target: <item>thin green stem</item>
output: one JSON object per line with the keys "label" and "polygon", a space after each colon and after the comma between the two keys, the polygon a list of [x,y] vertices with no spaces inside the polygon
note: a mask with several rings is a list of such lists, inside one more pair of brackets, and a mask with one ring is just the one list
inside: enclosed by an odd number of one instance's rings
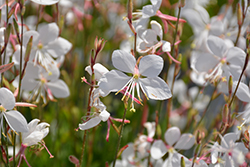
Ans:
{"label": "thin green stem", "polygon": [[[177,19],[175,30],[174,35],[172,46],[171,51],[172,56],[174,56],[175,45],[174,44],[176,40],[177,36],[179,21],[181,11],[181,7],[179,7]],[[168,129],[170,127],[170,123],[169,121],[170,117],[170,113],[172,109],[172,99],[171,97],[168,101],[167,111],[167,115],[166,120]],[[175,77],[174,75],[171,87],[171,92],[173,92],[173,89],[176,75]],[[175,66],[174,73],[175,76],[177,66]],[[177,58],[177,53],[175,57]]]}
{"label": "thin green stem", "polygon": [[85,144],[87,135],[87,131],[85,129],[84,133],[82,145],[82,148],[80,162],[80,166],[82,166],[84,153],[85,148]]}
{"label": "thin green stem", "polygon": [[124,125],[124,121],[126,116],[127,108],[127,104],[125,104],[127,102],[124,102],[125,109],[124,110],[123,120],[122,121],[121,128],[118,140],[117,148],[116,149],[115,156],[113,164],[113,167],[115,167],[115,164],[118,157],[117,158],[119,150],[122,136]]}

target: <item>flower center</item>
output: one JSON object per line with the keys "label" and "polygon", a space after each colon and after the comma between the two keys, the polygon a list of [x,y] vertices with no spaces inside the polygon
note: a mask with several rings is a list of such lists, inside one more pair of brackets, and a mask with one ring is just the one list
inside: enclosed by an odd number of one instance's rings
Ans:
{"label": "flower center", "polygon": [[37,46],[37,47],[39,50],[43,48],[43,45],[40,41],[38,45]]}
{"label": "flower center", "polygon": [[0,106],[0,112],[6,111],[5,110],[5,109],[1,104]]}

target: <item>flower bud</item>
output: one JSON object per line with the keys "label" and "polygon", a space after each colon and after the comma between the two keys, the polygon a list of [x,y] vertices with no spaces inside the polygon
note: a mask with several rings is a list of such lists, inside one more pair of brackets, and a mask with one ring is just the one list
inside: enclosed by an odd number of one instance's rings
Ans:
{"label": "flower bud", "polygon": [[242,24],[242,12],[240,4],[238,2],[237,9],[237,15],[238,25],[241,26]]}

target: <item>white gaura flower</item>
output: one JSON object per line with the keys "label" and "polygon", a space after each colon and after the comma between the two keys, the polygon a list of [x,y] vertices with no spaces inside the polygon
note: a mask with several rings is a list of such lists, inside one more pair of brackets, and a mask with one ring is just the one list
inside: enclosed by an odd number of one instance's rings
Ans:
{"label": "white gaura flower", "polygon": [[55,4],[59,2],[59,0],[31,0],[32,2],[42,5],[51,5]]}
{"label": "white gaura flower", "polygon": [[[60,59],[62,55],[63,56],[71,49],[72,45],[69,41],[63,38],[59,37],[58,38],[59,32],[59,28],[56,23],[52,23],[48,24],[42,25],[38,27],[38,31],[31,30],[24,33],[23,36],[24,40],[23,42],[23,46],[27,46],[28,43],[31,36],[33,37],[32,43],[32,47],[29,59],[30,63],[31,61],[35,65],[39,64],[47,70],[52,66],[54,66],[57,64],[55,60]],[[21,47],[19,46],[13,56],[13,60],[17,66],[20,62],[20,51]],[[23,51],[25,54],[25,47],[23,47]],[[24,57],[23,55],[23,61],[21,62],[24,62]]]}
{"label": "white gaura flower", "polygon": [[[181,136],[181,133],[178,127],[171,127],[165,132],[164,137],[168,145],[166,146],[164,142],[161,140],[155,140],[152,146],[151,147],[150,153],[152,158],[157,159],[159,159],[164,156],[167,152],[169,153],[169,157],[164,161],[164,167],[172,167],[179,166],[175,164],[176,162],[178,163],[180,162],[180,158],[184,155],[179,154],[175,149],[186,150],[190,149],[194,144],[195,142],[195,138],[192,134],[188,133],[182,134]],[[178,159],[178,161],[175,160]]]}
{"label": "white gaura flower", "polygon": [[170,52],[171,48],[170,43],[166,41],[162,40],[163,36],[163,33],[161,25],[157,22],[153,20],[149,23],[151,24],[151,29],[147,29],[141,32],[139,30],[138,34],[142,40],[138,45],[137,50],[141,53],[145,53],[151,51],[154,53],[158,47],[162,47],[163,52]]}
{"label": "white gaura flower", "polygon": [[[102,103],[99,97],[100,97],[100,89],[98,88],[96,88],[92,90],[92,91],[90,99],[90,106],[95,108],[96,110],[88,116],[87,121],[81,124],[79,124],[79,128],[82,130],[86,130],[92,128],[96,126],[102,121],[104,122],[107,121],[110,116],[110,113],[106,110],[106,106]],[[102,76],[109,71],[108,70],[108,69],[99,63],[96,63],[93,67],[95,80],[98,81],[99,81]],[[91,75],[93,74],[90,66],[88,66],[84,69]]]}
{"label": "white gaura flower", "polygon": [[[22,142],[21,147],[18,153],[15,157],[21,156],[20,157],[18,165],[19,167],[23,158],[24,159],[29,167],[31,167],[26,158],[25,153],[26,148],[33,145],[39,144],[39,143],[44,146],[45,150],[46,149],[50,156],[50,158],[51,158],[55,157],[50,153],[48,149],[42,141],[44,137],[46,137],[49,132],[49,126],[51,126],[47,123],[43,122],[39,124],[37,124],[41,121],[38,119],[34,119],[28,123],[28,131],[24,133],[22,133]],[[9,159],[10,163],[13,159],[13,157]]]}
{"label": "white gaura flower", "polygon": [[0,129],[0,133],[1,133],[3,122],[3,116],[11,129],[17,132],[27,132],[28,130],[27,122],[23,115],[19,112],[12,109],[14,108],[16,104],[15,102],[15,98],[12,92],[6,88],[0,88],[0,117],[1,125],[0,123],[1,128]]}
{"label": "white gaura flower", "polygon": [[[149,55],[139,58],[137,62],[133,55],[121,50],[115,50],[112,55],[112,60],[113,66],[121,71],[116,70],[112,70],[106,74],[100,79],[99,88],[105,92],[119,92],[127,87],[123,97],[128,96],[132,94],[132,109],[134,112],[134,107],[133,103],[134,99],[134,90],[136,89],[139,100],[141,100],[139,91],[140,87],[142,91],[147,98],[147,99],[162,100],[168,99],[172,96],[171,92],[166,82],[159,77],[158,76],[163,68],[163,60],[160,56],[154,55]],[[131,73],[132,77],[125,74],[122,72]],[[103,96],[107,96],[107,93],[102,95]]]}
{"label": "white gaura flower", "polygon": [[[49,70],[51,72],[47,72],[44,68],[42,68],[39,66],[34,66],[32,62],[28,62],[25,75],[24,76],[22,80],[22,84],[21,89],[27,91],[31,92],[30,94],[29,101],[33,100],[37,102],[39,102],[41,96],[43,99],[43,101],[46,105],[47,101],[47,98],[53,101],[54,99],[55,101],[54,96],[58,98],[64,98],[68,97],[70,93],[68,87],[64,81],[60,79],[59,80],[60,73],[56,66],[52,66]],[[18,76],[14,81],[18,80]]]}
{"label": "white gaura flower", "polygon": [[22,133],[22,144],[29,146],[37,144],[45,137],[46,137],[49,132],[49,124],[44,122],[39,124],[37,124],[41,121],[38,119],[33,119],[30,123],[29,121],[28,127],[29,131],[25,133]]}
{"label": "white gaura flower", "polygon": [[98,110],[91,114],[93,115],[88,116],[88,120],[85,122],[81,124],[79,124],[79,128],[82,130],[86,130],[92,128],[96,126],[102,121],[104,122],[107,121],[110,116],[110,114],[107,110],[106,112],[106,106],[100,101],[99,96],[99,89],[94,89],[92,92],[90,105]]}

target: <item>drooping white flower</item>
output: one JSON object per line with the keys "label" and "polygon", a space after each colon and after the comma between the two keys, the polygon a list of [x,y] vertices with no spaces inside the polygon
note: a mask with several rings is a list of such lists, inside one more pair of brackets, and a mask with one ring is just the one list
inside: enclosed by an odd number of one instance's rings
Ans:
{"label": "drooping white flower", "polygon": [[[92,128],[96,126],[102,121],[107,121],[110,116],[110,113],[106,110],[106,106],[101,102],[100,97],[99,99],[101,93],[99,88],[94,88],[92,91],[90,99],[90,106],[95,108],[97,110],[88,116],[87,121],[81,124],[79,124],[79,128],[82,130],[86,130]],[[96,63],[93,67],[95,80],[98,81],[99,81],[102,76],[109,71],[104,67],[104,66],[99,63]],[[84,69],[91,75],[92,75],[92,71],[90,66],[88,66]]]}
{"label": "drooping white flower", "polygon": [[161,25],[157,22],[153,20],[149,23],[151,24],[151,29],[147,29],[141,32],[139,30],[138,34],[142,40],[138,45],[137,50],[141,53],[145,53],[151,51],[154,53],[158,47],[162,47],[163,52],[170,52],[171,48],[170,43],[162,39],[163,37],[163,33]]}
{"label": "drooping white flower", "polygon": [[28,125],[26,120],[23,115],[19,112],[13,109],[15,106],[15,98],[12,92],[6,88],[0,88],[0,117],[1,125],[0,123],[1,128],[0,129],[0,134],[3,127],[3,116],[11,129],[17,132],[27,132],[28,130]]}
{"label": "drooping white flower", "polygon": [[39,124],[37,124],[41,121],[38,119],[33,119],[30,123],[29,121],[28,127],[29,131],[25,133],[22,133],[22,144],[29,146],[37,144],[45,137],[46,137],[49,132],[49,124],[44,122]]}
{"label": "drooping white flower", "polygon": [[139,136],[135,143],[136,143],[138,152],[140,152],[141,156],[143,157],[147,156],[147,154],[150,148],[151,143],[153,142],[153,138],[155,134],[156,127],[155,126],[155,122],[148,122],[144,123],[144,126],[147,130],[148,135],[145,135],[143,134]]}
{"label": "drooping white flower", "polygon": [[[124,51],[120,50],[115,50],[112,55],[112,60],[113,66],[119,70],[112,70],[104,75],[100,80],[99,88],[105,92],[118,92],[126,88],[127,88],[123,98],[132,94],[132,109],[134,110],[133,102],[135,89],[136,89],[139,100],[141,100],[140,95],[139,89],[141,89],[143,93],[147,98],[157,100],[164,100],[170,98],[172,95],[170,90],[166,82],[159,77],[158,76],[162,70],[163,66],[163,60],[160,56],[154,55],[148,55],[143,57],[136,62],[136,59],[130,54]],[[130,73],[134,76],[131,77],[126,75],[122,72]],[[106,93],[101,96],[105,96],[108,94]]]}

